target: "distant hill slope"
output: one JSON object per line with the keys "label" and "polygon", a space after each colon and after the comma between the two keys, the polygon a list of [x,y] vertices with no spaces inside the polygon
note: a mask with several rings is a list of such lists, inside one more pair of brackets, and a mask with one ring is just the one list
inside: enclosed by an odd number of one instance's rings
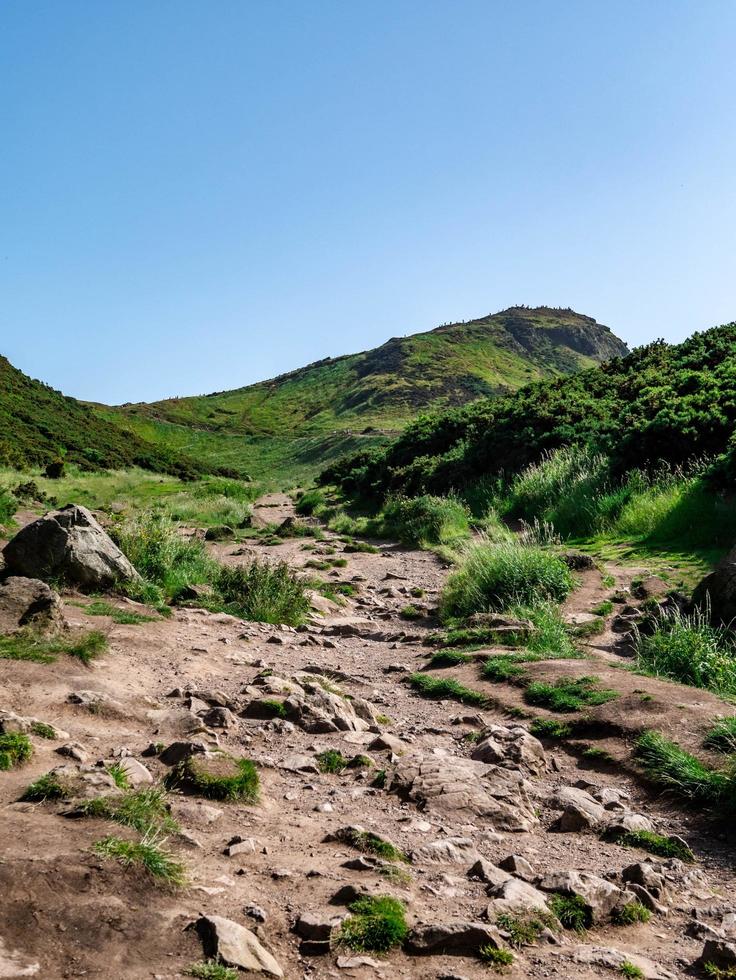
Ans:
{"label": "distant hill slope", "polygon": [[90,407],[53,389],[42,382],[31,379],[13,366],[5,357],[0,356],[0,465],[18,467],[43,466],[60,457],[87,468],[127,468],[133,466],[181,475],[195,474],[200,466],[186,457],[163,446],[151,444],[102,418]]}
{"label": "distant hill slope", "polygon": [[374,350],[320,361],[274,379],[235,390],[120,407],[120,411],[136,429],[150,422],[167,423],[225,434],[294,437],[369,427],[398,431],[421,410],[454,407],[481,397],[505,393],[535,380],[570,374],[627,353],[627,347],[606,327],[569,309],[516,307],[475,320],[443,326],[428,332],[392,339]]}

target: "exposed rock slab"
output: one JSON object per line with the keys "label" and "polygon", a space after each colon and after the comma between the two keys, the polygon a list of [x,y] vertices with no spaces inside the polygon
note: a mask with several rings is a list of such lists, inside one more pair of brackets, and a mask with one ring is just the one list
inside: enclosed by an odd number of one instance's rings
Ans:
{"label": "exposed rock slab", "polygon": [[244,970],[282,978],[285,974],[274,956],[265,949],[253,932],[232,920],[219,916],[203,916],[193,924],[202,941],[205,955],[217,959],[227,966],[238,967]]}
{"label": "exposed rock slab", "polygon": [[64,629],[66,627],[59,595],[44,582],[36,578],[11,576],[0,582],[0,633],[12,633],[24,627],[30,627],[40,632],[51,633]]}

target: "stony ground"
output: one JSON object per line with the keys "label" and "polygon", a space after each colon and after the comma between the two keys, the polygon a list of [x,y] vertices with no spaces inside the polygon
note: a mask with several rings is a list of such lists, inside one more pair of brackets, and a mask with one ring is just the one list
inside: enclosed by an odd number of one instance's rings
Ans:
{"label": "stony ground", "polygon": [[[598,920],[585,934],[549,929],[536,945],[517,950],[508,977],[619,977],[621,961],[633,962],[649,977],[689,976],[711,927],[728,933],[736,883],[729,839],[712,825],[648,791],[630,758],[631,737],[651,726],[697,751],[711,719],[730,710],[708,693],[637,676],[617,650],[610,624],[584,646],[591,661],[543,662],[529,666],[535,677],[594,674],[621,696],[591,712],[593,737],[542,746],[525,732],[531,717],[554,717],[525,705],[519,687],[482,681],[478,662],[438,672],[488,694],[496,707],[477,711],[453,702],[421,699],[404,680],[426,662],[433,607],[448,571],[435,555],[384,544],[378,554],[352,553],[330,532],[309,551],[300,538],[276,546],[217,544],[212,548],[224,562],[242,562],[259,553],[301,566],[329,548],[348,565],[321,575],[356,586],[358,595],[301,630],[255,625],[193,608],[176,610],[171,619],[127,626],[84,615],[82,595],[65,594],[65,617],[73,627],[103,626],[110,636],[110,652],[88,668],[64,656],[51,665],[2,661],[1,708],[60,728],[57,739],[34,738],[34,756],[25,766],[0,775],[0,977],[174,978],[203,956],[201,940],[189,926],[201,916],[222,916],[252,929],[289,978],[481,978],[494,974],[475,954],[479,945],[508,942],[493,924],[499,912],[519,905],[534,909],[579,871]],[[69,759],[58,752],[70,743],[82,763],[134,758],[136,779],[161,781],[169,767],[147,747],[191,741],[254,759],[262,781],[258,805],[216,803],[174,792],[171,806],[184,831],[166,842],[188,866],[188,887],[175,892],[155,887],[146,876],[95,856],[92,844],[111,833],[129,833],[99,818],[71,819],[68,804],[17,802],[28,783]],[[407,904],[413,952],[361,955],[325,943],[350,901],[362,893],[395,895]],[[606,827],[622,823],[682,836],[697,854],[695,864],[667,861],[604,840]],[[612,568],[614,587],[596,570],[584,571],[566,614],[580,623],[601,600],[628,587],[636,570]],[[345,829],[356,825],[376,833],[412,857],[398,872],[352,847]],[[327,749],[370,757],[371,767],[321,774],[314,756]],[[648,902],[655,910],[647,924],[614,925],[610,909],[633,898]],[[296,723],[263,718],[262,701],[294,697]],[[277,523],[293,513],[289,498],[275,495],[260,502],[261,517]],[[426,614],[410,623],[400,613],[411,602]],[[584,756],[590,745],[606,749],[613,762]],[[387,773],[384,786],[372,785],[379,770]]]}

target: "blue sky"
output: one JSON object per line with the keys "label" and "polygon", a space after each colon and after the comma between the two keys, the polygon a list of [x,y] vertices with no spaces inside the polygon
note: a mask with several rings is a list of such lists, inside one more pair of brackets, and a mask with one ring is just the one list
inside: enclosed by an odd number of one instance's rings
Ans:
{"label": "blue sky", "polygon": [[736,3],[731,0],[555,0],[298,0],[3,0],[0,11],[0,349],[16,366],[75,396],[114,403],[238,387],[326,356],[366,349],[394,337],[521,303],[571,306],[606,323],[632,345],[661,336],[673,341],[736,316]]}

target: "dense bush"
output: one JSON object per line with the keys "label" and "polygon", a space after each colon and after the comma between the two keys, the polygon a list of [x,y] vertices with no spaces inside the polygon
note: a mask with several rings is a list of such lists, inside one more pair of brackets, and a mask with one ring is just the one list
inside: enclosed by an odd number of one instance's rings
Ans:
{"label": "dense bush", "polygon": [[303,580],[284,561],[274,566],[264,562],[253,561],[249,566],[222,566],[214,578],[213,584],[227,611],[248,620],[297,626],[303,622],[310,607]]}
{"label": "dense bush", "polygon": [[502,610],[515,605],[533,606],[542,601],[562,602],[574,586],[570,571],[560,558],[541,547],[521,545],[515,542],[492,543],[481,541],[467,548],[456,571],[450,577],[441,598],[440,606],[441,616],[445,620],[466,618],[474,613],[492,610]]}
{"label": "dense bush", "polygon": [[469,530],[469,515],[466,507],[454,497],[440,497],[427,495],[415,498],[395,497],[388,500],[381,515],[382,533],[389,537],[394,537],[408,545],[423,545],[450,544],[468,536]]}
{"label": "dense bush", "polygon": [[8,524],[12,519],[17,509],[17,502],[15,498],[9,491],[4,488],[0,487],[0,526]]}

